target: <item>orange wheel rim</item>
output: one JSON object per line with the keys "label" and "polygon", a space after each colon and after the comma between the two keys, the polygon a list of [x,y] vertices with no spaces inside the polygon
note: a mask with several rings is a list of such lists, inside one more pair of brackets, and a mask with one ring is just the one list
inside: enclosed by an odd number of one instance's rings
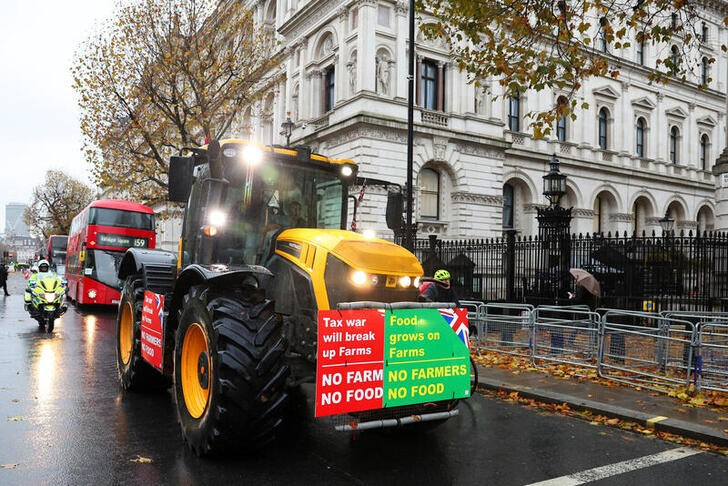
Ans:
{"label": "orange wheel rim", "polygon": [[183,395],[186,407],[190,415],[196,419],[202,416],[206,408],[209,399],[210,379],[210,361],[206,335],[199,323],[192,323],[186,331],[182,344],[181,357],[181,381]]}
{"label": "orange wheel rim", "polygon": [[121,360],[124,365],[128,364],[131,358],[131,354],[133,345],[133,311],[131,303],[127,302],[125,306],[123,307],[120,321],[119,338],[119,351]]}

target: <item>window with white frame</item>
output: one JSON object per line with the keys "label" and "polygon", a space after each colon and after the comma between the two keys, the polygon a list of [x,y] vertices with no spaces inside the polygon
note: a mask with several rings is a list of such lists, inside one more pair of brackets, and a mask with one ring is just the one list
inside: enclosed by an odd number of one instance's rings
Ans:
{"label": "window with white frame", "polygon": [[439,206],[440,192],[440,175],[436,170],[429,168],[423,168],[420,172],[419,176],[420,196],[420,218],[424,220],[438,220],[440,216]]}
{"label": "window with white frame", "polygon": [[636,145],[636,155],[639,157],[645,157],[645,132],[646,124],[644,118],[641,117],[637,119],[635,135]]}
{"label": "window with white frame", "polygon": [[669,152],[670,160],[673,164],[677,164],[679,159],[679,130],[677,126],[672,126],[670,131],[669,140]]}
{"label": "window with white frame", "polygon": [[601,150],[607,150],[608,146],[608,118],[609,116],[607,108],[600,108],[598,115],[598,143]]}
{"label": "window with white frame", "polygon": [[[567,120],[566,115],[560,115],[557,120],[556,132],[557,136],[557,140],[561,142],[565,142],[567,137]],[[564,108],[568,101],[564,96],[558,98],[557,103],[560,108]]]}
{"label": "window with white frame", "polygon": [[703,134],[700,139],[700,168],[703,170],[708,170],[709,150],[710,143],[709,138],[707,134]]}
{"label": "window with white frame", "polygon": [[438,78],[438,67],[435,61],[428,60],[423,60],[421,63],[420,74],[420,97],[422,109],[423,108],[430,110],[438,110],[438,84],[440,80]]}
{"label": "window with white frame", "polygon": [[516,132],[520,132],[520,96],[518,94],[508,97],[508,126],[510,131]]}
{"label": "window with white frame", "polygon": [[331,111],[333,109],[335,102],[335,67],[332,65],[327,68],[324,72],[323,81],[323,109],[324,113]]}
{"label": "window with white frame", "polygon": [[510,184],[504,184],[503,189],[503,198],[502,227],[505,229],[512,229],[514,226],[514,187]]}
{"label": "window with white frame", "polygon": [[636,62],[641,65],[644,65],[644,41],[642,40],[643,41],[638,40],[636,43]]}

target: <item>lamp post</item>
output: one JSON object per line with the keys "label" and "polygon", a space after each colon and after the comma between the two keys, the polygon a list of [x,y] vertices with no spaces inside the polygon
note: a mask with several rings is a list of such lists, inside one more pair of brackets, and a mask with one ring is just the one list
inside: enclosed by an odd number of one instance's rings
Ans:
{"label": "lamp post", "polygon": [[282,130],[279,134],[286,137],[286,147],[290,147],[290,138],[292,134],[295,124],[290,117],[290,112],[287,112],[287,117],[285,121],[281,125]]}
{"label": "lamp post", "polygon": [[658,221],[663,231],[663,236],[668,236],[671,234],[674,227],[675,220],[669,216],[669,210],[666,210],[665,216]]}
{"label": "lamp post", "polygon": [[566,192],[566,176],[559,171],[559,160],[554,153],[551,158],[549,172],[543,176],[543,194],[549,201],[549,207],[537,208],[537,218],[539,225],[539,237],[542,247],[542,259],[541,266],[543,278],[538,279],[537,285],[539,296],[548,298],[558,303],[559,296],[565,294],[569,286],[570,250],[570,242],[569,235],[571,216],[571,208],[564,208],[559,205]]}

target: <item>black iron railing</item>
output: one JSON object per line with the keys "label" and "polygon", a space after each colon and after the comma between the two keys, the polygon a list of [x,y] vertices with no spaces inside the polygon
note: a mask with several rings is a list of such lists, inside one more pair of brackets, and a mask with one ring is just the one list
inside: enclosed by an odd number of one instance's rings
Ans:
{"label": "black iron railing", "polygon": [[679,310],[728,311],[728,235],[724,233],[706,233],[695,235],[690,233],[664,236],[648,235],[573,235],[555,243],[553,238],[519,237],[509,234],[500,238],[448,241],[444,240],[415,240],[415,253],[423,264],[426,275],[432,275],[437,268],[447,268],[453,275],[455,285],[462,297],[490,302],[520,302],[534,304],[557,304],[566,302],[566,290],[572,290],[573,283],[569,280],[565,287],[564,278],[568,268],[582,268],[590,272],[600,281],[602,289],[600,306],[638,310]]}

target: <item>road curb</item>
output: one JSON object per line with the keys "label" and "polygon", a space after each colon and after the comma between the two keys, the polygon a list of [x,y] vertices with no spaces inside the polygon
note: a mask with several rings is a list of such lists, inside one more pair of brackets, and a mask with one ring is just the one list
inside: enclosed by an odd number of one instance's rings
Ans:
{"label": "road curb", "polygon": [[555,404],[561,404],[566,403],[571,409],[579,411],[588,411],[613,418],[635,422],[645,427],[652,428],[656,431],[674,434],[708,443],[721,447],[728,447],[728,438],[712,428],[678,419],[669,418],[653,423],[648,423],[654,419],[654,414],[650,414],[604,403],[533,387],[524,387],[500,382],[500,381],[481,376],[478,381],[480,386],[490,390],[501,391],[508,393],[516,392],[522,397],[536,400],[540,402]]}

